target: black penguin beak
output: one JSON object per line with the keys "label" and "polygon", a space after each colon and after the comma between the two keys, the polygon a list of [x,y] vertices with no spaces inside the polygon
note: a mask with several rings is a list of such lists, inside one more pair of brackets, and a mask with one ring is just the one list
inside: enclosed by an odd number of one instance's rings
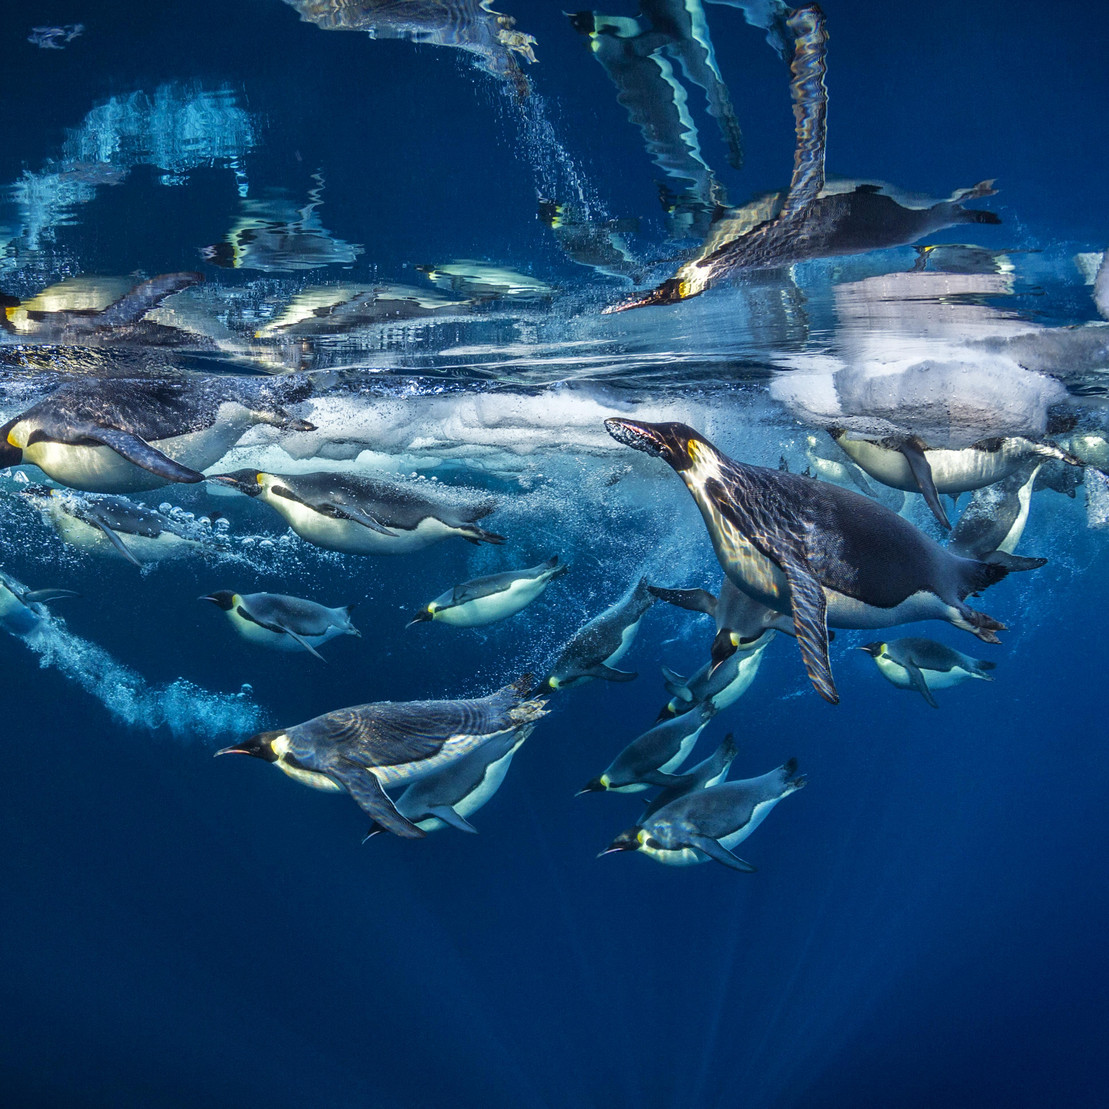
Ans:
{"label": "black penguin beak", "polygon": [[722,664],[736,652],[738,644],[738,637],[728,629],[721,629],[714,639],[710,654],[711,661],[710,676]]}
{"label": "black penguin beak", "polygon": [[424,622],[428,622],[432,620],[432,614],[425,609],[422,609],[414,615],[414,616],[405,627],[408,628],[416,624]]}
{"label": "black penguin beak", "polygon": [[262,492],[262,488],[258,481],[258,472],[254,470],[241,470],[224,474],[208,475],[206,480],[229,486],[248,496],[257,496]]}
{"label": "black penguin beak", "polygon": [[609,306],[602,310],[602,314],[614,314],[641,307],[673,304],[683,299],[681,291],[681,282],[676,279],[671,278],[650,291]]}
{"label": "black penguin beak", "polygon": [[252,755],[258,753],[252,750],[245,744],[233,745],[219,750],[215,752],[213,757],[217,757],[228,754],[237,753]]}
{"label": "black penguin beak", "polygon": [[608,848],[596,855],[599,858],[612,853],[637,850],[639,845],[638,836],[639,828],[632,828],[622,833],[614,839]]}
{"label": "black penguin beak", "polygon": [[879,642],[876,642],[868,644],[856,648],[867,653],[873,657],[876,657],[880,652],[883,645]]}
{"label": "black penguin beak", "polygon": [[588,793],[595,792],[603,792],[607,790],[607,787],[599,777],[591,780],[579,791],[574,796],[581,796]]}

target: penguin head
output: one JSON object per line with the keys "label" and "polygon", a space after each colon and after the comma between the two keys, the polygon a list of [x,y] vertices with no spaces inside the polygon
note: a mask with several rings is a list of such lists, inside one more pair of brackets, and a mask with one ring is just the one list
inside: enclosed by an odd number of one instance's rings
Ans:
{"label": "penguin head", "polygon": [[738,634],[730,629],[722,628],[715,637],[712,644],[710,654],[711,662],[710,675],[716,671],[718,667],[734,654],[740,645],[740,638]]}
{"label": "penguin head", "polygon": [[706,439],[686,424],[676,422],[658,423],[649,423],[613,417],[605,420],[605,427],[613,438],[624,445],[662,459],[678,472],[688,469],[693,465],[695,454],[702,444],[711,448]]}
{"label": "penguin head", "polygon": [[673,304],[700,292],[700,288],[694,289],[689,282],[671,277],[653,289],[603,309],[601,314],[613,314],[642,307]]}
{"label": "penguin head", "polygon": [[223,474],[209,475],[207,480],[218,482],[231,487],[249,496],[259,496],[263,491],[262,479],[264,475],[254,469],[243,469]]}
{"label": "penguin head", "polygon": [[0,429],[0,468],[21,465],[23,458],[23,445],[17,441],[16,428],[17,420],[13,420]]}
{"label": "penguin head", "polygon": [[198,599],[212,602],[216,604],[221,610],[226,612],[231,610],[235,602],[235,595],[233,591],[227,590],[220,590],[208,595],[202,596]]}
{"label": "penguin head", "polygon": [[609,786],[607,775],[603,775],[592,779],[574,796],[579,796],[591,792],[603,792],[608,790]]}
{"label": "penguin head", "polygon": [[647,833],[645,829],[639,826],[635,826],[619,834],[606,849],[600,853],[598,857],[611,853],[627,851],[635,851],[643,847],[654,849],[662,849],[662,844],[652,836]]}
{"label": "penguin head", "polygon": [[215,757],[232,753],[241,753],[260,758],[268,762],[278,762],[278,754],[274,749],[274,741],[286,733],[276,730],[258,733],[241,743],[220,750],[215,753]]}
{"label": "penguin head", "polygon": [[433,601],[416,613],[406,626],[406,628],[418,623],[432,621],[437,608]]}
{"label": "penguin head", "polygon": [[866,652],[874,658],[880,657],[884,654],[886,645],[884,642],[873,642],[857,648]]}

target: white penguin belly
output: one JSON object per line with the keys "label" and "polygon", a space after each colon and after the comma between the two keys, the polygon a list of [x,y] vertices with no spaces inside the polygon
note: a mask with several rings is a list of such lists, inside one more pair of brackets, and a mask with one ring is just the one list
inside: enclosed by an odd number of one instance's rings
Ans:
{"label": "white penguin belly", "polygon": [[882,628],[925,619],[944,619],[965,628],[965,623],[957,609],[943,601],[930,591],[922,590],[912,594],[897,605],[889,608],[874,606],[824,587],[824,591],[827,601],[827,622],[831,627],[846,628]]}
{"label": "white penguin belly", "polygon": [[763,653],[769,640],[753,651],[745,652],[739,662],[735,678],[722,689],[711,697],[711,702],[718,711],[729,706],[741,697],[751,685],[760,667]]}
{"label": "white penguin belly", "polygon": [[[515,753],[523,741],[522,740],[500,758],[489,764],[482,781],[477,788],[453,806],[458,815],[466,818],[481,808],[496,794],[503,782]],[[417,826],[427,832],[445,829],[448,825],[438,817],[430,816],[416,822]],[[405,809],[403,795],[396,807],[401,814],[411,819],[414,813]]]}
{"label": "white penguin belly", "polygon": [[325,548],[349,553],[366,554],[402,554],[421,549],[458,532],[432,516],[422,519],[416,528],[409,531],[398,530],[392,535],[386,535],[349,520],[326,516],[296,500],[264,494],[266,500],[285,518],[296,533],[308,541]]}
{"label": "white penguin belly", "polygon": [[[61,511],[51,511],[52,523],[60,537],[71,546],[99,555],[122,559],[126,558],[99,527]],[[155,537],[142,536],[119,533],[119,539],[139,562],[149,562],[190,556],[199,545],[196,541],[167,531]]]}
{"label": "white penguin belly", "polygon": [[[995,452],[969,448],[960,450],[928,449],[925,453],[937,491],[941,493],[955,493],[978,489],[1002,479],[1014,470],[1021,460],[1022,453],[1003,447]],[[841,438],[838,443],[864,471],[888,486],[908,492],[919,492],[919,486],[905,456],[899,451],[866,441]]]}
{"label": "white penguin belly", "polygon": [[622,629],[619,644],[615,650],[602,660],[604,665],[612,667],[627,653],[635,639],[642,616]]}
{"label": "white penguin belly", "polygon": [[377,777],[383,788],[418,781],[429,776],[445,765],[455,761],[501,732],[481,736],[467,735],[456,735],[447,739],[436,754],[413,763],[406,763],[390,766],[371,766],[366,768]]}
{"label": "white penguin belly", "polygon": [[542,579],[521,579],[512,583],[507,589],[435,612],[435,619],[452,626],[469,627],[486,625],[514,615],[538,596],[548,583]]}
{"label": "white penguin belly", "polygon": [[[926,685],[930,690],[949,688],[958,685],[971,678],[985,678],[981,675],[956,667],[949,671],[941,671],[919,668]],[[882,673],[892,684],[903,689],[916,689],[906,668],[886,657],[879,657],[876,661]]]}
{"label": "white penguin belly", "polygon": [[[233,608],[226,613],[236,630],[245,640],[273,649],[294,652],[304,652],[304,646],[292,636],[283,631],[274,631],[242,616]],[[342,629],[335,627],[320,635],[303,635],[299,638],[313,646],[317,647],[342,633]]]}

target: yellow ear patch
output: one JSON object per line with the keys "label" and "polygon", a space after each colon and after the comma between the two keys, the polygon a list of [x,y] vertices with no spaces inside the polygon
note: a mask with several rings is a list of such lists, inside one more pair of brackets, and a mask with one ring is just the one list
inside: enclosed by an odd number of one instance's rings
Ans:
{"label": "yellow ear patch", "polygon": [[256,473],[256,482],[259,486],[264,484],[264,479],[265,475],[262,473]]}

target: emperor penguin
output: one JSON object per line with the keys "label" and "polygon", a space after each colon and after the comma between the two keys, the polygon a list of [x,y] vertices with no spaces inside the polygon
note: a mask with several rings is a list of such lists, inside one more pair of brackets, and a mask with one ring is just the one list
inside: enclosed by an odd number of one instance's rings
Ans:
{"label": "emperor penguin", "polygon": [[539,596],[553,579],[565,573],[568,567],[559,563],[557,555],[536,566],[483,576],[458,585],[440,595],[417,612],[409,624],[434,621],[458,627],[484,626],[515,615]]}
{"label": "emperor penguin", "polygon": [[755,641],[741,641],[735,632],[728,632],[726,640],[714,639],[712,658],[691,677],[685,678],[664,666],[663,671],[664,683],[672,698],[660,713],[660,720],[670,716],[679,716],[706,702],[718,712],[734,703],[749,689],[759,671],[764,651],[774,636],[774,630],[769,629]]}
{"label": "emperor penguin", "polygon": [[257,389],[251,397],[244,388],[215,377],[200,379],[145,378],[85,378],[68,383],[0,427],[0,466],[35,465],[59,484],[90,492],[125,493],[153,489],[171,482],[198,483],[204,476],[200,471],[218,461],[254,423],[264,423],[287,430],[314,430],[314,425],[290,416],[283,408],[266,400]]}
{"label": "emperor penguin", "polygon": [[674,784],[663,789],[647,803],[639,820],[640,825],[651,815],[671,802],[686,794],[718,784],[724,780],[738,752],[738,748],[732,733],[728,733],[713,754],[689,769],[674,776]]}
{"label": "emperor penguin", "polygon": [[495,509],[495,502],[486,498],[458,506],[446,498],[435,498],[409,484],[394,483],[354,474],[320,472],[286,475],[247,469],[212,476],[208,479],[230,486],[273,507],[300,537],[322,548],[356,554],[406,554],[454,536],[472,543],[503,544],[506,538],[478,527],[476,523]]}
{"label": "emperor penguin", "polygon": [[868,643],[860,648],[872,657],[882,675],[898,688],[917,690],[934,709],[939,707],[931,691],[950,687],[971,679],[993,681],[990,673],[997,665],[991,661],[974,659],[963,653],[932,640],[920,637],[906,637],[889,641]]}
{"label": "emperor penguin", "polygon": [[220,590],[199,599],[209,601],[225,612],[237,632],[248,640],[270,648],[289,651],[306,650],[322,661],[326,661],[315,648],[340,635],[362,635],[351,621],[352,605],[330,608],[308,599],[265,592],[242,594],[228,590]]}
{"label": "emperor penguin", "polygon": [[48,616],[45,604],[61,599],[77,597],[78,593],[69,590],[52,588],[32,590],[7,573],[0,571],[0,627],[11,634],[21,637],[26,637],[36,630]]}
{"label": "emperor penguin", "polygon": [[792,759],[775,770],[756,778],[723,783],[686,794],[657,810],[639,824],[620,834],[601,855],[622,851],[640,851],[656,861],[673,866],[684,866],[715,860],[735,870],[753,872],[756,868],[734,854],[733,849],[754,831],[778,802],[805,785],[805,778],[797,776],[797,762]]}
{"label": "emperor penguin", "polygon": [[332,711],[292,727],[258,733],[247,740],[218,751],[216,756],[241,752],[271,763],[295,780],[320,790],[346,791],[372,820],[384,829],[406,838],[421,838],[427,833],[397,811],[384,789],[404,785],[434,773],[486,743],[546,716],[545,699],[527,699],[531,684],[530,675],[483,698],[467,700],[396,702],[378,702]]}
{"label": "emperor penguin", "polygon": [[1012,569],[1029,569],[1044,565],[1047,559],[1016,556],[1014,552],[1025,530],[1035,483],[1043,464],[1042,460],[1035,460],[1021,466],[999,482],[975,491],[967,507],[960,517],[948,540],[948,549],[961,556],[988,560],[1001,561]]}
{"label": "emperor penguin", "polygon": [[969,608],[964,599],[1004,578],[1009,568],[952,554],[900,516],[862,494],[794,474],[743,464],[727,457],[691,427],[678,423],[652,424],[611,417],[605,425],[617,441],[664,460],[680,475],[701,511],[720,565],[735,585],[761,603],[791,614],[804,665],[816,690],[833,704],[839,701],[828,658],[828,627],[883,627],[923,619],[945,620],[987,642],[998,642],[996,632],[1005,628],[999,621]]}

